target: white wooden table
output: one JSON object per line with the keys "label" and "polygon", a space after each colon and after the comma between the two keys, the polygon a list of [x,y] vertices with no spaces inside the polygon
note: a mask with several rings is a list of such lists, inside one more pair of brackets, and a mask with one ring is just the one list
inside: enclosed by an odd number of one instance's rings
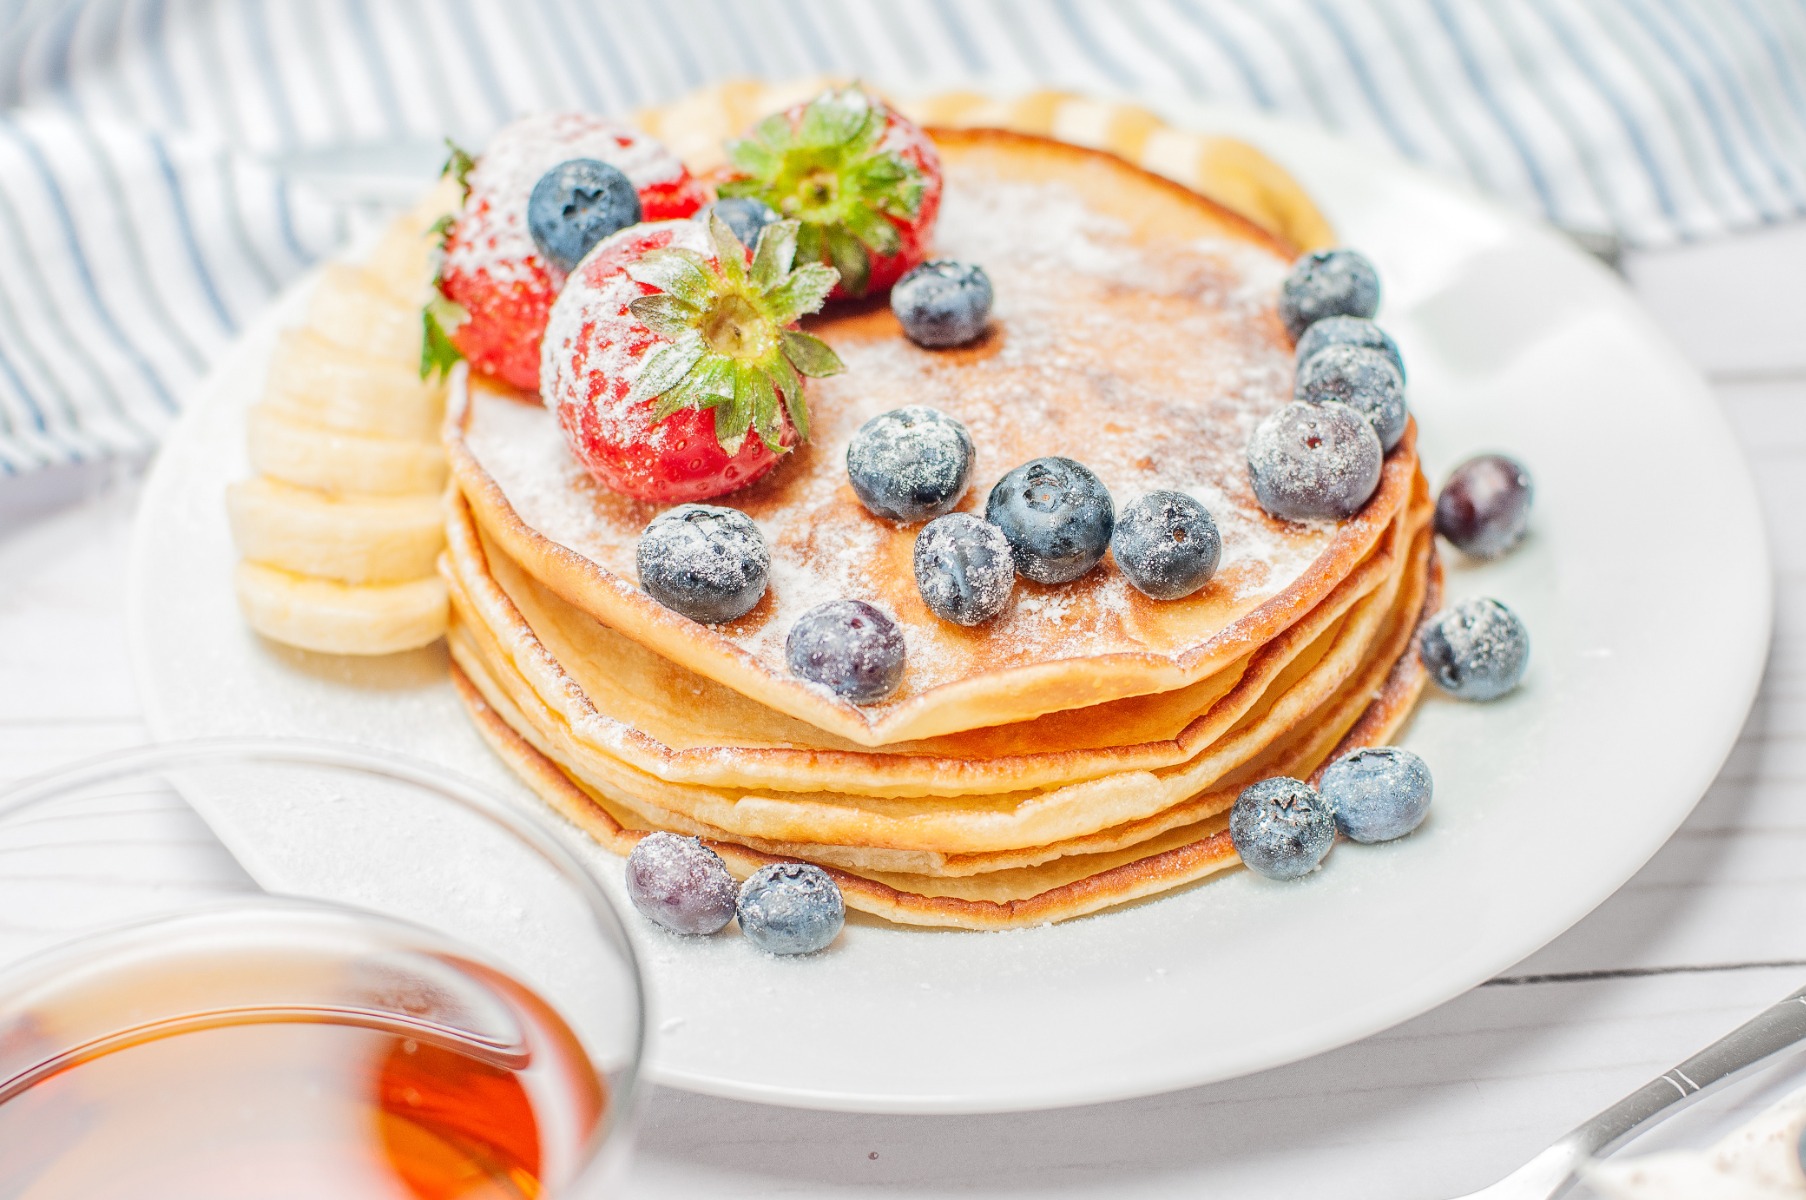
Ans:
{"label": "white wooden table", "polygon": [[[1489,1183],[1581,1119],[1806,980],[1806,538],[1798,524],[1806,506],[1806,227],[1790,226],[1711,245],[1631,257],[1631,282],[1707,375],[1742,439],[1764,500],[1777,572],[1777,622],[1765,686],[1721,775],[1676,838],[1620,892],[1572,931],[1500,978],[1398,1029],[1303,1063],[1234,1082],[1143,1100],[1060,1112],[981,1117],[897,1118],[795,1112],[655,1089],[647,1103],[633,1189],[638,1197],[1003,1196],[1363,1197],[1436,1200]],[[136,483],[74,475],[0,489],[0,782],[148,739],[127,662],[122,591]],[[59,905],[92,889],[215,890],[243,885],[240,870],[187,810],[165,805],[44,828],[44,849],[0,857],[0,959]],[[1768,1097],[1806,1082],[1806,1053],[1689,1113],[1641,1144],[1701,1144]],[[1711,546],[1674,549],[1687,570],[1711,570]],[[1681,481],[1651,478],[1648,501],[1659,506]]]}

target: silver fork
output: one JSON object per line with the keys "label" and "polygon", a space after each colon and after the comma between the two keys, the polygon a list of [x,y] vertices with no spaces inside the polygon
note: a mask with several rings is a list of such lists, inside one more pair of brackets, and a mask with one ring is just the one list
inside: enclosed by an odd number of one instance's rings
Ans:
{"label": "silver fork", "polygon": [[1801,988],[1732,1032],[1583,1123],[1506,1178],[1489,1187],[1453,1200],[1549,1200],[1567,1190],[1587,1161],[1612,1149],[1653,1124],[1686,1106],[1707,1091],[1755,1067],[1806,1039],[1806,988]]}

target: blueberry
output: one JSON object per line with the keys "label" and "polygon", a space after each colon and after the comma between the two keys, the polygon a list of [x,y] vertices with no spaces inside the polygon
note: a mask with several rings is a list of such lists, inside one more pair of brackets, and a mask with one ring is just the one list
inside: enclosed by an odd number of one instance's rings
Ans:
{"label": "blueberry", "polygon": [[823,685],[856,704],[878,701],[894,692],[902,680],[906,658],[903,634],[896,622],[882,611],[863,601],[839,600],[819,604],[801,615],[786,639],[786,657],[790,672],[807,681]]}
{"label": "blueberry", "polygon": [[987,326],[993,298],[992,285],[982,267],[950,260],[929,260],[911,270],[894,285],[890,299],[892,311],[910,339],[922,347],[941,348],[962,345],[979,337]]}
{"label": "blueberry", "polygon": [[1518,462],[1501,455],[1485,455],[1468,460],[1456,468],[1438,496],[1435,515],[1435,530],[1467,555],[1488,559],[1498,557],[1518,544],[1526,532],[1534,488],[1529,474]]}
{"label": "blueberry", "polygon": [[940,410],[914,405],[881,414],[864,423],[850,441],[846,455],[849,481],[865,507],[878,516],[911,523],[950,512],[970,485],[975,449],[969,432],[961,422]]}
{"label": "blueberry", "polygon": [[1382,328],[1370,320],[1359,317],[1340,315],[1323,318],[1309,325],[1296,343],[1295,361],[1299,368],[1320,350],[1328,346],[1341,344],[1362,346],[1382,352],[1389,358],[1403,381],[1407,378],[1404,362],[1396,343]]}
{"label": "blueberry", "polygon": [[1356,513],[1372,495],[1381,477],[1383,446],[1369,421],[1353,409],[1336,401],[1320,404],[1293,402],[1260,422],[1249,442],[1248,457],[1253,489],[1262,507],[1273,516],[1288,520],[1339,519]]}
{"label": "blueberry", "polygon": [[759,199],[751,197],[732,197],[718,200],[696,212],[694,219],[706,223],[710,215],[718,215],[745,247],[755,248],[760,234],[764,227],[779,220],[780,216],[774,209]]}
{"label": "blueberry", "polygon": [[1311,403],[1341,402],[1361,413],[1371,422],[1384,450],[1391,450],[1404,435],[1408,416],[1402,377],[1382,351],[1350,345],[1332,345],[1315,354],[1297,371],[1294,399]]}
{"label": "blueberry", "polygon": [[1221,537],[1212,517],[1202,504],[1184,493],[1161,490],[1144,495],[1127,506],[1117,520],[1110,541],[1115,562],[1129,582],[1145,594],[1157,600],[1179,599],[1198,590],[1213,576],[1220,559]]}
{"label": "blueberry", "polygon": [[1334,811],[1337,827],[1355,842],[1370,843],[1392,840],[1412,832],[1423,821],[1431,803],[1433,787],[1429,768],[1418,755],[1398,747],[1375,747],[1356,750],[1328,765],[1319,781],[1320,794]]}
{"label": "blueberry", "polygon": [[648,526],[637,545],[636,558],[641,587],[660,604],[694,620],[706,623],[732,621],[752,609],[766,591],[770,554],[761,532],[749,517],[736,509],[687,503],[660,514]]}
{"label": "blueberry", "polygon": [[642,221],[642,205],[633,184],[620,169],[593,159],[573,159],[557,165],[540,178],[530,194],[527,213],[529,233],[543,258],[563,273],[570,273],[593,246],[611,233]]}
{"label": "blueberry", "polygon": [[1240,793],[1231,810],[1229,830],[1234,845],[1244,864],[1256,873],[1274,879],[1296,879],[1315,869],[1333,846],[1337,825],[1331,808],[1310,784],[1288,777],[1272,777],[1249,786]]}
{"label": "blueberry", "polygon": [[626,863],[626,888],[635,907],[656,924],[680,934],[707,935],[722,929],[735,916],[736,886],[721,857],[696,839],[662,831],[645,835],[633,848]]}
{"label": "blueberry", "polygon": [[1492,700],[1512,690],[1523,676],[1530,655],[1527,629],[1513,612],[1497,600],[1476,597],[1436,616],[1424,626],[1420,640],[1422,658],[1436,684],[1458,699],[1478,701]]}
{"label": "blueberry", "polygon": [[1015,573],[1010,544],[998,527],[967,513],[950,513],[931,522],[917,535],[913,553],[914,572],[920,594],[927,607],[940,617],[966,627],[981,624],[1005,610],[1014,587]]}
{"label": "blueberry", "polygon": [[1288,332],[1295,342],[1310,325],[1324,318],[1341,315],[1369,318],[1377,311],[1380,295],[1379,277],[1371,262],[1353,249],[1333,248],[1311,252],[1297,260],[1282,287],[1278,310]]}
{"label": "blueberry", "polygon": [[1116,518],[1110,494],[1095,474],[1079,463],[1065,457],[1043,457],[1015,468],[996,482],[987,499],[985,518],[1002,530],[1010,544],[1017,572],[1043,585],[1073,581],[1095,567],[1107,550]]}
{"label": "blueberry", "polygon": [[841,892],[830,876],[818,866],[799,863],[781,863],[765,866],[750,876],[740,888],[737,912],[742,933],[759,949],[775,955],[811,954],[828,946],[844,927],[845,907]]}

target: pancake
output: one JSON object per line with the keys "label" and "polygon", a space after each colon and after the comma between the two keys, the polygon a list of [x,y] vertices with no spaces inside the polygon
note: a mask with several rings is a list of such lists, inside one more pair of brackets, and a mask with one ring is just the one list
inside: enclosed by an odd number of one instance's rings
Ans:
{"label": "pancake", "polygon": [[[1186,886],[1238,863],[1219,798],[1204,797],[1200,806],[1214,811],[1173,824],[1125,848],[1062,856],[1051,863],[1005,868],[974,875],[929,875],[900,871],[857,871],[815,858],[836,881],[850,909],[900,924],[980,930],[1032,926],[1078,917]],[[453,666],[453,681],[477,728],[494,750],[543,800],[604,847],[624,856],[654,825],[613,804],[538,750],[489,704],[461,668]],[[1412,644],[1418,618],[1403,622],[1402,651],[1387,671],[1350,698],[1354,716],[1335,737],[1333,726],[1304,731],[1307,742],[1291,765],[1295,773],[1313,775],[1321,765],[1356,748],[1390,741],[1406,723],[1427,678]],[[735,840],[709,837],[705,841],[721,855],[735,876],[743,878],[766,864],[810,858],[799,846],[768,852]],[[1434,611],[1440,595],[1440,568],[1431,557],[1424,611]]]}
{"label": "pancake", "polygon": [[560,599],[524,571],[477,531],[461,498],[452,498],[444,570],[467,626],[478,628],[582,742],[666,781],[730,787],[771,787],[789,790],[835,789],[882,796],[943,795],[1042,787],[1133,768],[1152,769],[1192,759],[1238,720],[1293,659],[1365,597],[1398,578],[1408,566],[1406,521],[1426,519],[1424,504],[1402,514],[1375,552],[1314,610],[1261,649],[1189,688],[1045,716],[1026,722],[868,749],[777,712],[655,654]]}
{"label": "pancake", "polygon": [[1427,526],[1416,527],[1404,588],[1388,587],[1367,598],[1276,678],[1274,685],[1212,747],[1186,763],[1160,770],[1129,770],[1052,788],[949,797],[927,796],[887,797],[832,791],[746,790],[670,783],[646,774],[588,744],[513,668],[482,629],[455,622],[451,638],[452,655],[495,710],[506,712],[521,735],[597,791],[640,812],[680,817],[737,836],[794,844],[816,843],[946,855],[1028,850],[1036,852],[1115,827],[1154,818],[1196,797],[1289,735],[1310,739],[1330,730],[1330,743],[1341,734],[1324,706],[1351,689],[1358,702],[1345,710],[1344,729],[1405,649],[1425,592],[1430,544]]}
{"label": "pancake", "polygon": [[[993,331],[965,350],[924,352],[903,339],[885,307],[851,308],[810,325],[846,360],[847,372],[812,386],[813,439],[759,483],[729,498],[758,522],[773,550],[771,589],[754,611],[727,625],[702,627],[658,606],[636,587],[633,560],[638,535],[659,508],[608,492],[587,477],[544,408],[488,382],[457,380],[447,438],[454,476],[483,532],[515,563],[567,603],[670,661],[856,746],[886,746],[1190,687],[1245,659],[1318,607],[1369,556],[1405,507],[1419,473],[1412,433],[1388,457],[1379,490],[1360,513],[1344,523],[1291,523],[1267,517],[1251,494],[1243,449],[1255,422],[1290,399],[1292,352],[1273,305],[1292,250],[1231,212],[1108,155],[999,131],[936,132],[947,175],[936,252],[983,263],[997,290]],[[1012,609],[982,629],[963,629],[932,617],[916,594],[909,558],[915,531],[871,516],[847,486],[841,455],[853,431],[870,416],[907,403],[938,406],[968,423],[979,451],[973,486],[961,507],[973,511],[1002,472],[1041,454],[1068,454],[1096,470],[1121,505],[1154,488],[1184,489],[1206,503],[1224,536],[1223,563],[1212,583],[1184,601],[1154,602],[1140,595],[1109,562],[1077,582],[1051,588],[1020,582]],[[797,615],[815,603],[847,596],[883,605],[903,626],[910,657],[902,689],[883,702],[859,707],[788,675],[782,643]]]}

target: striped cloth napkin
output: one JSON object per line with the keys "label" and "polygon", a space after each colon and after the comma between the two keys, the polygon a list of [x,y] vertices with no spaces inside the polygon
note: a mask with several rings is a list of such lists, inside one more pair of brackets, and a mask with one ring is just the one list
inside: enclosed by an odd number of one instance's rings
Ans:
{"label": "striped cloth napkin", "polygon": [[1563,225],[1650,246],[1719,235],[1806,212],[1806,7],[1797,0],[683,0],[0,0],[0,475],[148,453],[210,364],[283,285],[342,242],[358,219],[360,197],[308,185],[305,163],[328,152],[364,146],[371,161],[415,161],[445,133],[472,145],[513,114],[561,105],[624,113],[720,78],[846,72],[900,91],[1047,86],[1148,97],[1183,95],[1266,110],[1384,145]]}

